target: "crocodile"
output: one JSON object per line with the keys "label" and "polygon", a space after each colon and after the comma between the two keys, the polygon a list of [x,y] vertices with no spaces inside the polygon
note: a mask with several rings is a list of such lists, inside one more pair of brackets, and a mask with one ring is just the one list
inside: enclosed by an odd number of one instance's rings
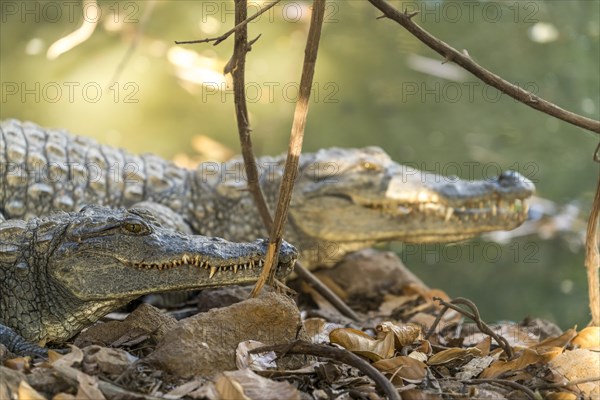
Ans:
{"label": "crocodile", "polygon": [[[260,239],[253,242],[233,243],[220,238],[185,234],[164,226],[149,211],[142,209],[115,209],[90,204],[78,212],[54,212],[47,216],[28,220],[10,219],[0,224],[0,341],[12,352],[44,355],[45,351],[31,342],[60,342],[65,341],[109,312],[144,294],[205,288],[253,282],[260,276],[266,255],[267,240]],[[298,255],[297,249],[283,241],[276,270],[277,279],[282,279],[291,272]]]}
{"label": "crocodile", "polygon": [[[471,181],[421,171],[396,163],[380,148],[368,147],[360,149],[330,148],[302,155],[285,234],[286,239],[300,249],[302,261],[310,267],[334,264],[347,253],[384,241],[399,241],[417,243],[463,241],[485,232],[516,229],[527,217],[527,200],[534,191],[534,184],[517,172],[506,171],[491,179]],[[135,155],[62,130],[43,128],[33,123],[11,119],[0,123],[0,218],[29,218],[46,215],[53,210],[75,211],[87,204],[98,204],[113,207],[143,207],[150,210],[165,223],[178,230],[236,241],[267,235],[246,186],[243,162],[238,158],[225,163],[205,162],[193,170],[183,169],[152,154]],[[261,187],[271,208],[276,204],[285,156],[258,158]]]}

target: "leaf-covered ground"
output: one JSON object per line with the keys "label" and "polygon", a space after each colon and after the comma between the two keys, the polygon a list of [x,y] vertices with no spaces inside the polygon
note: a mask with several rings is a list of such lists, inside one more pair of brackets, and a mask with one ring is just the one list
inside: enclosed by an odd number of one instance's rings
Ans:
{"label": "leaf-covered ground", "polygon": [[[222,288],[191,295],[171,295],[161,309],[147,304],[139,305],[132,313],[115,313],[78,335],[63,354],[51,351],[49,360],[33,360],[8,354],[1,346],[0,399],[331,399],[375,399],[395,396],[404,399],[436,399],[465,398],[498,399],[600,399],[600,328],[561,330],[552,323],[530,318],[518,323],[487,324],[484,316],[479,316],[476,305],[465,299],[449,299],[441,290],[431,289],[411,274],[393,254],[367,250],[348,257],[334,269],[318,272],[319,277],[359,313],[361,321],[353,321],[341,315],[312,288],[301,282],[291,282],[298,294],[267,293],[256,299],[247,300],[250,288]],[[254,351],[263,346],[275,346],[265,351]]]}

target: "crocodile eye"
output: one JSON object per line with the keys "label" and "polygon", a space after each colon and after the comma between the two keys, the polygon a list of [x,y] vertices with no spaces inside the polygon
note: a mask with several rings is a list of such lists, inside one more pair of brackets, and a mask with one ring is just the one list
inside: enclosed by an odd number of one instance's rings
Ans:
{"label": "crocodile eye", "polygon": [[125,232],[125,233],[138,235],[142,235],[151,233],[151,232],[150,228],[143,223],[139,221],[135,221],[131,220],[130,221],[126,221],[122,224],[122,228]]}
{"label": "crocodile eye", "polygon": [[367,161],[362,161],[360,164],[361,168],[368,171],[380,171],[381,169],[381,167],[377,164]]}

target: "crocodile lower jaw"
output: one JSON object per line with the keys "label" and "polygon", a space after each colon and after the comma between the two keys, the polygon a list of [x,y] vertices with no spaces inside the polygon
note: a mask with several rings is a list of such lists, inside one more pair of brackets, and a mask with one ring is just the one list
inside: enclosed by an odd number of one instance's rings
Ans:
{"label": "crocodile lower jaw", "polygon": [[208,261],[199,256],[189,256],[185,255],[180,259],[159,263],[135,262],[128,261],[124,262],[125,265],[139,269],[156,269],[158,270],[169,269],[182,266],[193,266],[202,268],[209,271],[209,278],[211,278],[217,273],[228,271],[235,273],[239,271],[253,270],[255,267],[262,268],[264,264],[264,260],[261,258],[254,260],[250,260],[244,263],[240,263],[216,265],[212,264]]}
{"label": "crocodile lower jaw", "polygon": [[500,224],[503,220],[510,221],[524,221],[527,217],[529,205],[526,199],[514,199],[509,201],[505,200],[489,200],[474,202],[468,202],[458,205],[450,205],[432,202],[418,203],[398,203],[394,202],[386,203],[373,203],[361,204],[362,206],[375,210],[379,210],[391,216],[400,216],[418,213],[426,217],[436,217],[447,222],[454,218],[458,218],[463,221],[467,221],[471,219],[474,221],[497,218]]}

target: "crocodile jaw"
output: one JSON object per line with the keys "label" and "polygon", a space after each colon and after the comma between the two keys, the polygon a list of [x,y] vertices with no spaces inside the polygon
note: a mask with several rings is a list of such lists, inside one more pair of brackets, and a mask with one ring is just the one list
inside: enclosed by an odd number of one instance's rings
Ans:
{"label": "crocodile jaw", "polygon": [[[264,246],[258,241],[253,244],[240,244],[240,255],[235,258],[222,258],[207,255],[207,251],[199,252],[192,248],[176,257],[166,255],[162,258],[144,259],[109,255],[85,250],[77,255],[87,263],[60,262],[52,268],[56,280],[76,297],[83,301],[120,300],[158,292],[198,289],[255,282],[262,272],[265,258]],[[291,273],[297,257],[297,251],[284,242],[285,249],[281,254],[276,270],[276,277],[281,280]],[[236,242],[227,245],[236,246]]]}
{"label": "crocodile jaw", "polygon": [[417,178],[392,173],[399,168],[393,164],[385,174],[380,175],[379,184],[363,185],[354,185],[351,190],[340,190],[339,186],[331,190],[323,190],[312,196],[307,196],[301,201],[297,201],[290,212],[296,227],[310,238],[332,242],[372,243],[378,241],[396,240],[415,243],[442,242],[455,242],[473,237],[484,232],[514,229],[526,220],[528,211],[527,199],[533,194],[534,186],[529,180],[513,171],[506,172],[494,179],[475,181],[464,181],[454,178],[450,179],[423,173]]}

